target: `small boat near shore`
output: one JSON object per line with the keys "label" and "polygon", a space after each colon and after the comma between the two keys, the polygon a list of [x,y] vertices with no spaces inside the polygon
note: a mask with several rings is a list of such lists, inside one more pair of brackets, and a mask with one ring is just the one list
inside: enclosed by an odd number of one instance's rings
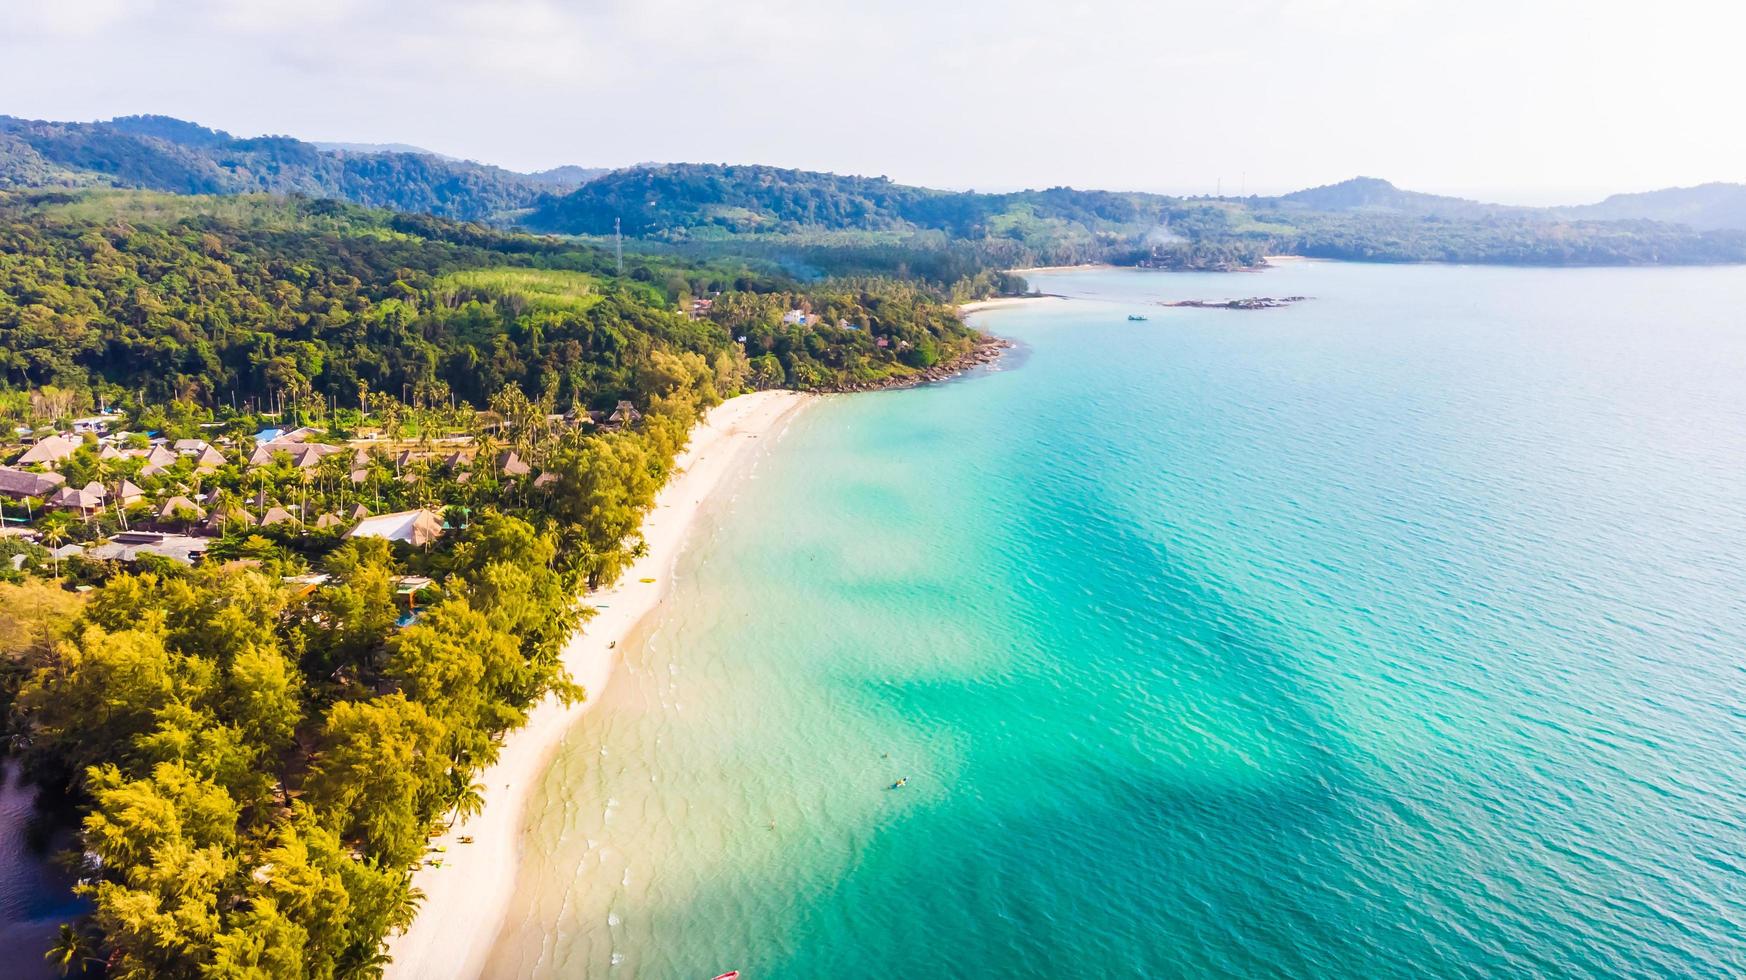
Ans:
{"label": "small boat near shore", "polygon": [[1146,316],[1138,314],[1129,314],[1126,319],[1131,322],[1143,322],[1149,320]]}

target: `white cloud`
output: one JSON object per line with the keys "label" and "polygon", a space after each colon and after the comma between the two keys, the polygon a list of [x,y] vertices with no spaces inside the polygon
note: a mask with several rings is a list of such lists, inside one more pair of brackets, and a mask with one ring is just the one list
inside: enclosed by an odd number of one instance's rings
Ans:
{"label": "white cloud", "polygon": [[19,42],[33,39],[61,39],[86,37],[112,30],[131,19],[149,14],[155,5],[151,0],[55,0],[49,3],[38,0],[0,0],[0,23],[6,24],[6,32]]}
{"label": "white cloud", "polygon": [[66,119],[160,110],[242,133],[289,132],[314,138],[403,141],[517,166],[683,159],[756,161],[864,172],[953,186],[1052,184],[1210,190],[1219,179],[1268,190],[1366,173],[1426,188],[1642,186],[1746,177],[1746,130],[1734,126],[1733,40],[1746,34],[1746,13],[1733,5],[1667,0],[1653,8],[1611,0],[1225,0],[1221,3],[1126,0],[741,0],[58,0],[0,0],[0,89],[12,98],[0,111]]}

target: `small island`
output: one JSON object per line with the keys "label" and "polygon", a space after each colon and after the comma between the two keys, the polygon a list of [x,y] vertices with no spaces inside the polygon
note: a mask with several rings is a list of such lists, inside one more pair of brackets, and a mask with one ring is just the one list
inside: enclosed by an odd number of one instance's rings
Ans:
{"label": "small island", "polygon": [[1161,306],[1177,308],[1248,310],[1259,310],[1280,308],[1304,301],[1309,297],[1301,296],[1276,297],[1255,297],[1240,299],[1212,301],[1206,300],[1183,300],[1159,303]]}

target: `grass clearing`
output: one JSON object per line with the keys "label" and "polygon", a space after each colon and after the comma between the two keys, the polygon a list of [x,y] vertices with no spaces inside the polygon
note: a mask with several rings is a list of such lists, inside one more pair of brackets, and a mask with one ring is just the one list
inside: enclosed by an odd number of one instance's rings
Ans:
{"label": "grass clearing", "polygon": [[504,267],[457,270],[441,277],[437,284],[439,290],[467,290],[486,294],[494,298],[521,296],[536,308],[583,313],[601,300],[595,277],[585,273],[569,270],[535,269]]}

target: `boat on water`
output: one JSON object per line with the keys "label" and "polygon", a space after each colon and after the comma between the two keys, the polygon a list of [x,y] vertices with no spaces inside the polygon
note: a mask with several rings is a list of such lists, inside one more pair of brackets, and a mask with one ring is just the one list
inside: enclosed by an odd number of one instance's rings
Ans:
{"label": "boat on water", "polygon": [[740,972],[736,970],[724,973],[717,976],[712,980],[739,980],[740,976]]}
{"label": "boat on water", "polygon": [[1130,314],[1126,317],[1128,321],[1142,322],[1148,319],[1146,316],[1138,314]]}

